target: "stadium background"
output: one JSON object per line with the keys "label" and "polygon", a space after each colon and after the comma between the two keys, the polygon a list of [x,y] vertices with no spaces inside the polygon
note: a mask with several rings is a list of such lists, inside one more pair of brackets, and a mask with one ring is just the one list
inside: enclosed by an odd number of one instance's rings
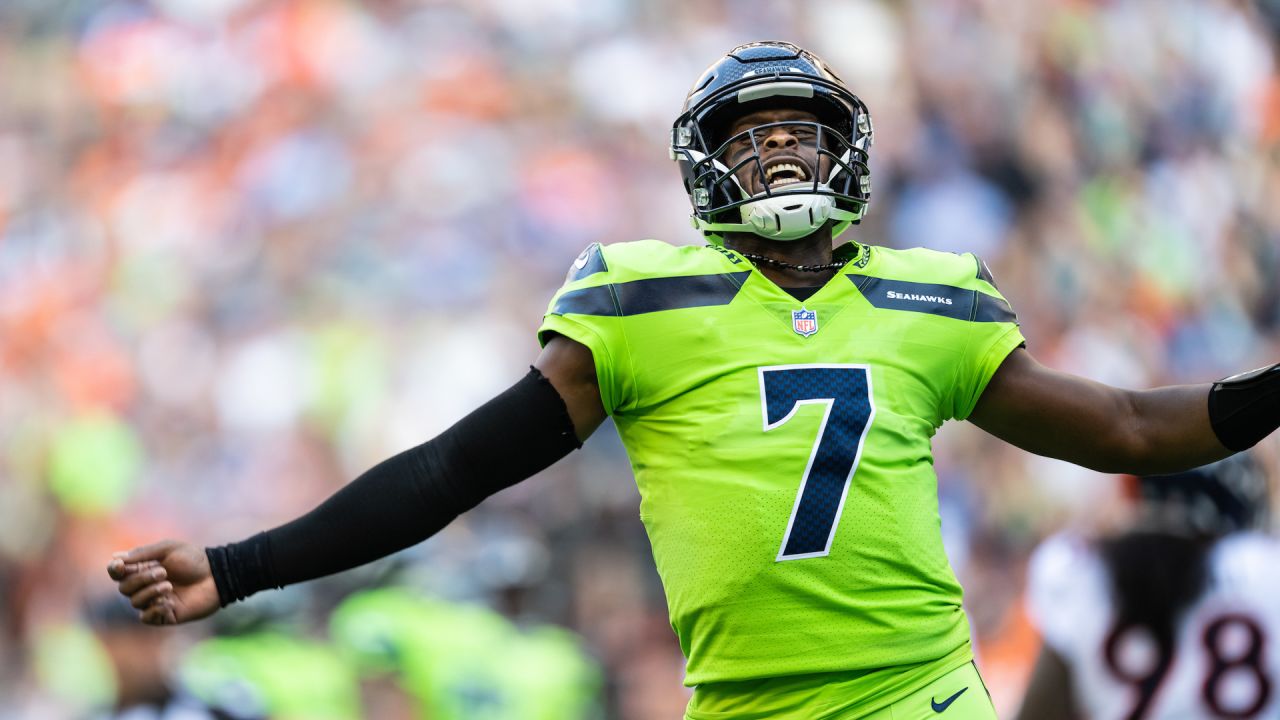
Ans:
{"label": "stadium background", "polygon": [[[835,1],[441,0],[7,0],[0,4],[0,699],[0,718],[77,716],[96,693],[91,677],[66,673],[67,632],[113,601],[103,565],[110,552],[167,535],[215,545],[293,517],[381,458],[428,438],[519,376],[538,350],[532,330],[569,264],[585,244],[649,238],[698,243],[665,140],[690,81],[723,51],[746,39],[791,39],[825,57],[870,107],[876,124],[871,215],[852,235],[867,242],[976,252],[989,262],[1038,359],[1060,369],[1128,387],[1204,381],[1280,359],[1280,88],[1277,4],[1208,0]],[[209,622],[158,636],[172,662],[205,634],[276,621],[298,636],[326,642],[327,613],[350,591],[392,581],[452,600],[488,604],[517,621],[571,627],[603,671],[602,705],[610,718],[675,717],[687,697],[625,458],[607,427],[581,453],[491,500],[424,545],[363,571],[257,598]],[[1002,711],[1014,708],[1036,645],[1019,603],[1025,556],[1042,536],[1063,526],[1104,527],[1124,516],[1115,479],[1030,456],[961,425],[945,428],[935,443],[945,535],[971,611],[982,666]],[[1274,469],[1275,439],[1263,445]]]}

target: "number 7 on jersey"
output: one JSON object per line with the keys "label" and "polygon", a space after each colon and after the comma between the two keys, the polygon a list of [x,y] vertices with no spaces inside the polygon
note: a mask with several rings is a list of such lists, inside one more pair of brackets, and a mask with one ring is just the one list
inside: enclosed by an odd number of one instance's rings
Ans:
{"label": "number 7 on jersey", "polygon": [[824,413],[783,538],[777,561],[827,556],[853,476],[859,463],[864,440],[874,415],[869,366],[864,365],[808,364],[764,367],[758,368],[765,433],[787,423],[803,404],[825,404]]}

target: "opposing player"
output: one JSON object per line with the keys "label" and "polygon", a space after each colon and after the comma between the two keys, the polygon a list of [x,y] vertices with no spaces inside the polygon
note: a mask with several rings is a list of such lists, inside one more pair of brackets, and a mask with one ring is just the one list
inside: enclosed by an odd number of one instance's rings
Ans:
{"label": "opposing player", "polygon": [[149,624],[196,620],[257,591],[344,570],[420,541],[490,494],[530,476],[569,453],[611,415],[626,446],[642,498],[640,507],[694,691],[688,718],[993,717],[993,709],[973,663],[960,590],[943,551],[929,438],[946,419],[965,419],[1027,450],[1104,470],[1152,473],[1202,465],[1251,445],[1280,425],[1280,365],[1221,383],[1131,392],[1045,369],[1026,350],[1013,312],[978,258],[919,249],[900,251],[852,242],[833,248],[833,238],[863,218],[870,195],[872,124],[866,106],[815,56],[788,43],[766,42],[738,46],[698,78],[672,131],[671,148],[708,246],[678,248],[655,240],[586,248],[551,302],[538,335],[544,347],[527,376],[438,437],[375,466],[308,515],[242,542],[208,549],[168,540],[113,559],[110,572]]}
{"label": "opposing player", "polygon": [[1267,515],[1268,483],[1259,463],[1247,453],[1205,467],[1172,476],[1140,478],[1139,519],[1131,531],[1094,540],[1067,533],[1049,538],[1033,556],[1028,597],[1032,615],[1045,640],[1019,717],[1028,720],[1068,719],[1271,718],[1280,714],[1280,576],[1280,540],[1258,532]]}

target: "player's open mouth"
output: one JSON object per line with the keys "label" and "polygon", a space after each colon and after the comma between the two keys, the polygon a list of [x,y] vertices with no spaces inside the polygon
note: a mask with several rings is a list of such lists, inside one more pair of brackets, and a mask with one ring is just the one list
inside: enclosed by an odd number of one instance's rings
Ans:
{"label": "player's open mouth", "polygon": [[765,168],[765,178],[767,186],[772,189],[809,180],[809,172],[800,162],[792,160],[779,160]]}

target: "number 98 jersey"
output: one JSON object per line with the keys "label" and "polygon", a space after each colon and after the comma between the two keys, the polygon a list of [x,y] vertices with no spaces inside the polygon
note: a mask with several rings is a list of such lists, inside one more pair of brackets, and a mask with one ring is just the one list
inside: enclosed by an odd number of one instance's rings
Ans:
{"label": "number 98 jersey", "polygon": [[1115,628],[1116,611],[1109,571],[1095,545],[1075,535],[1063,534],[1047,539],[1031,558],[1027,595],[1030,614],[1045,641],[1070,667],[1076,707],[1092,720],[1139,718],[1143,720],[1230,718],[1272,718],[1280,716],[1280,579],[1280,541],[1258,533],[1237,533],[1218,541],[1208,553],[1206,589],[1181,614],[1174,629],[1172,657],[1162,659],[1155,639],[1145,627]]}
{"label": "number 98 jersey", "polygon": [[962,593],[943,551],[930,440],[944,420],[967,417],[998,365],[1023,341],[1014,315],[978,258],[920,249],[903,251],[849,244],[835,250],[846,266],[803,303],[776,286],[735,251],[720,247],[676,247],[656,241],[589,247],[576,261],[564,286],[552,300],[538,335],[543,342],[556,333],[586,345],[593,353],[602,401],[626,447],[641,496],[640,514],[648,533],[673,625],[688,661],[686,684],[906,666],[949,658],[949,670],[969,660],[969,628],[961,607]]}

